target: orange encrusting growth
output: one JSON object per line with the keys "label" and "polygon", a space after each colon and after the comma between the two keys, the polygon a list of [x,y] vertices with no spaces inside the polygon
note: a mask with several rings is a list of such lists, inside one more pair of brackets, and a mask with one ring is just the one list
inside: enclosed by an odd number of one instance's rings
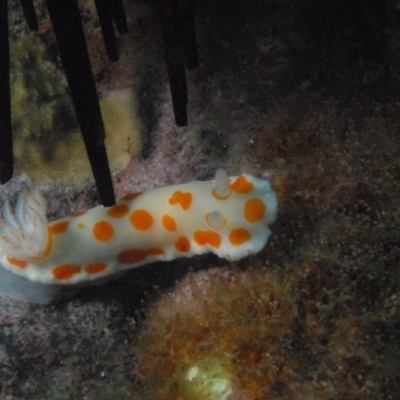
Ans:
{"label": "orange encrusting growth", "polygon": [[101,262],[95,262],[97,263],[93,263],[86,265],[84,269],[86,273],[91,274],[95,274],[104,272],[108,267],[109,266],[105,263]]}
{"label": "orange encrusting growth", "polygon": [[251,223],[255,223],[261,220],[264,216],[266,212],[266,206],[264,202],[260,199],[258,198],[254,198],[246,201],[245,205],[244,216],[247,221]]}
{"label": "orange encrusting growth", "polygon": [[172,205],[179,204],[184,210],[188,210],[190,207],[192,203],[193,197],[191,193],[189,192],[175,191],[169,200],[169,203]]}
{"label": "orange encrusting growth", "polygon": [[176,231],[177,227],[176,221],[170,216],[167,214],[165,214],[162,218],[162,223],[165,228],[169,231],[172,232]]}
{"label": "orange encrusting growth", "polygon": [[182,236],[180,236],[175,243],[175,247],[177,250],[178,251],[183,253],[187,253],[191,250],[191,246],[190,242],[186,237]]}
{"label": "orange encrusting growth", "polygon": [[21,260],[16,259],[12,257],[8,257],[8,255],[6,258],[10,264],[11,264],[17,267],[22,269],[27,267],[28,263],[27,261]]}
{"label": "orange encrusting growth", "polygon": [[96,239],[102,242],[104,242],[108,241],[112,239],[114,235],[114,227],[109,223],[105,221],[99,221],[94,225],[93,230],[93,234]]}
{"label": "orange encrusting growth", "polygon": [[[154,400],[200,400],[245,399],[249,400],[284,399],[309,399],[310,394],[298,397],[299,382],[297,372],[304,371],[288,349],[299,340],[296,334],[297,303],[293,299],[292,286],[282,284],[282,280],[278,273],[267,272],[261,268],[241,270],[224,268],[209,268],[191,274],[178,283],[173,290],[169,290],[148,307],[145,320],[136,345],[139,367],[137,376],[145,386],[147,398]],[[226,395],[211,391],[218,381],[223,382],[231,388],[232,392]],[[205,372],[192,379],[188,377],[188,372],[196,369]],[[304,349],[296,351],[304,355]],[[311,387],[307,380],[307,389]]]}
{"label": "orange encrusting growth", "polygon": [[76,264],[64,264],[53,268],[52,273],[53,276],[58,280],[67,280],[71,279],[74,275],[78,274],[82,271],[81,270],[80,266]]}
{"label": "orange encrusting growth", "polygon": [[165,250],[164,249],[155,247],[156,248],[151,248],[146,250],[138,249],[131,249],[125,250],[118,255],[117,258],[119,263],[124,264],[134,264],[140,262],[144,260],[149,256],[156,255],[161,255],[165,254]]}
{"label": "orange encrusting growth", "polygon": [[251,233],[248,230],[241,228],[237,229],[235,229],[230,232],[229,236],[229,240],[233,246],[238,246],[250,240],[252,237]]}
{"label": "orange encrusting growth", "polygon": [[153,218],[149,212],[143,209],[138,209],[140,210],[136,210],[131,214],[130,219],[132,225],[137,229],[143,231],[147,230],[151,228],[153,224]]}
{"label": "orange encrusting growth", "polygon": [[221,243],[221,237],[218,233],[211,231],[195,231],[194,235],[194,239],[200,246],[204,246],[208,244],[213,247],[218,248],[220,247]]}
{"label": "orange encrusting growth", "polygon": [[117,218],[123,218],[129,211],[129,207],[125,204],[120,204],[112,207],[107,211],[107,213],[110,217]]}
{"label": "orange encrusting growth", "polygon": [[236,181],[231,184],[230,183],[230,188],[237,193],[246,194],[252,191],[254,186],[253,183],[249,182],[247,178],[245,176],[241,175],[236,180]]}

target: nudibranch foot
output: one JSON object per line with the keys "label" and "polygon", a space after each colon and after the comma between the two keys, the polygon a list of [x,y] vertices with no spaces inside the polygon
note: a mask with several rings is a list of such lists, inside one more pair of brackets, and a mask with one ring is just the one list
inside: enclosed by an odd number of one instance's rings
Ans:
{"label": "nudibranch foot", "polygon": [[275,221],[277,213],[277,198],[268,181],[246,174],[228,177],[225,171],[219,169],[213,181],[180,184],[125,196],[119,200],[115,206],[108,208],[100,206],[48,223],[45,211],[45,200],[37,189],[21,194],[13,211],[7,201],[0,212],[0,290],[11,296],[32,302],[45,303],[64,296],[79,287],[101,283],[134,268],[156,261],[167,261],[181,257],[188,257],[211,252],[222,258],[234,261],[258,252],[265,246],[271,233],[268,226]]}

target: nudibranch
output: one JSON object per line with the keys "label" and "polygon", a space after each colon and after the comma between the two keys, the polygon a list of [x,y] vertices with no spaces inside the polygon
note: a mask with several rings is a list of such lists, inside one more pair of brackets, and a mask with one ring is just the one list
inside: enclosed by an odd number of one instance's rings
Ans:
{"label": "nudibranch", "polygon": [[129,195],[119,199],[115,206],[108,208],[100,206],[48,223],[46,216],[46,203],[37,188],[19,195],[14,211],[7,200],[1,210],[0,223],[0,291],[12,297],[29,302],[45,304],[66,296],[74,289],[91,284],[99,284],[124,271],[156,261],[164,261],[211,252],[229,260],[237,260],[260,251],[266,243],[271,233],[268,226],[275,221],[277,213],[277,197],[268,181],[246,174],[229,177],[224,170],[218,170],[214,180],[175,185]]}

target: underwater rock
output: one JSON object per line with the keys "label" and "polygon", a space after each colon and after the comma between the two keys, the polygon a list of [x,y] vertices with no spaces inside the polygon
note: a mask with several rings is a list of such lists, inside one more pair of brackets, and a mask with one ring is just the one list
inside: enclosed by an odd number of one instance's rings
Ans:
{"label": "underwater rock", "polygon": [[[16,173],[26,177],[38,184],[84,184],[92,175],[84,144],[68,92],[65,76],[52,59],[41,41],[31,36],[24,36],[11,45],[11,82],[12,118],[14,137],[14,150],[16,162]],[[137,114],[137,106],[133,89],[127,88],[108,91],[100,96],[100,105],[106,132],[106,145],[111,171],[115,173],[124,169],[134,157],[140,154],[142,146],[141,133],[141,123]]]}
{"label": "underwater rock", "polygon": [[251,269],[247,271],[220,269],[210,269],[191,274],[177,284],[173,292],[162,295],[160,299],[149,307],[147,318],[138,343],[138,352],[140,373],[149,391],[150,399],[226,400],[279,398],[279,394],[290,391],[289,387],[282,388],[283,383],[292,373],[293,359],[287,351],[290,341],[290,333],[294,320],[296,310],[286,286],[276,277],[262,269]]}

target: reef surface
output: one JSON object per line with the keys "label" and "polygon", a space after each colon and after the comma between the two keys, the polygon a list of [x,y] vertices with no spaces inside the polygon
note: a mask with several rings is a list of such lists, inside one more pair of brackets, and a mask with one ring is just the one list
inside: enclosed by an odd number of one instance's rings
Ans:
{"label": "reef surface", "polygon": [[[219,166],[233,175],[245,172],[270,179],[279,195],[279,212],[270,241],[260,253],[234,264],[209,256],[155,264],[132,271],[125,279],[86,290],[74,299],[49,306],[34,306],[0,297],[0,398],[8,400],[77,399],[235,399],[240,400],[289,399],[396,399],[400,390],[400,205],[400,137],[400,86],[397,55],[400,12],[393,2],[339,2],[332,0],[296,2],[282,0],[257,2],[196,2],[195,13],[201,68],[187,73],[189,97],[189,125],[183,129],[175,126],[163,57],[161,34],[156,2],[127,2],[132,33],[121,41],[122,62],[118,65],[107,65],[98,43],[91,47],[99,90],[106,91],[128,87],[135,92],[144,136],[143,154],[114,176],[117,195],[180,182],[210,178]],[[55,182],[42,188],[49,203],[49,218],[57,218],[95,204],[97,199],[92,182],[81,188]],[[33,183],[18,175],[9,184],[0,187],[0,202]],[[88,2],[82,2],[90,29],[88,37],[99,37]],[[10,18],[17,18],[19,10],[15,7]]]}

